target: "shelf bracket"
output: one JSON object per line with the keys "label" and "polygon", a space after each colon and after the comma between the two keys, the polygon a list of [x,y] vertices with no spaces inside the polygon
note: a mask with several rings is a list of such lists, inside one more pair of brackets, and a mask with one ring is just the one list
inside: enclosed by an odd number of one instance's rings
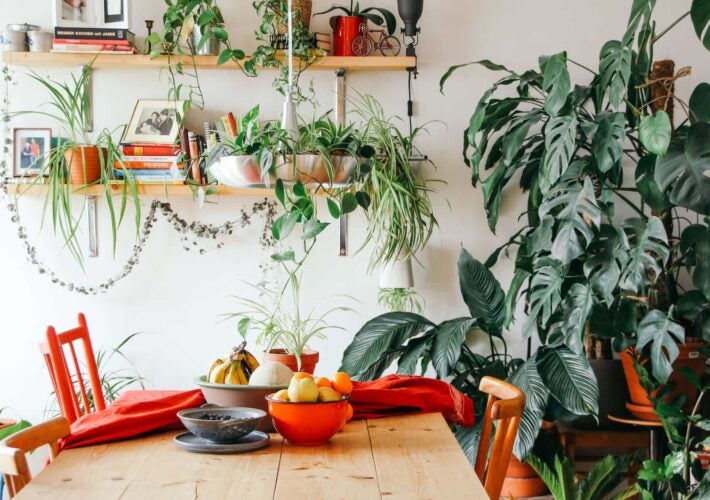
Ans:
{"label": "shelf bracket", "polygon": [[[335,116],[337,125],[344,125],[346,121],[346,85],[345,81],[346,69],[340,68],[336,70],[335,107]],[[348,214],[341,214],[339,221],[339,227],[340,231],[339,238],[339,256],[348,256]]]}
{"label": "shelf bracket", "polygon": [[93,110],[93,70],[90,66],[82,66],[82,71],[88,71],[86,83],[85,95],[86,99],[86,116],[85,116],[87,127],[87,132],[93,132],[94,127]]}
{"label": "shelf bracket", "polygon": [[86,209],[88,216],[88,228],[89,250],[89,257],[94,258],[99,256],[98,241],[98,230],[97,207],[97,196],[91,195],[86,197]]}

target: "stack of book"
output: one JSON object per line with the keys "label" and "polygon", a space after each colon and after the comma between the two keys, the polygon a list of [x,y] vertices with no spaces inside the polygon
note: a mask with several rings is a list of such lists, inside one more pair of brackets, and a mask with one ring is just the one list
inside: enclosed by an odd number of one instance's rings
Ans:
{"label": "stack of book", "polygon": [[[332,46],[331,35],[327,33],[313,32],[309,34],[313,37],[309,39],[307,48],[314,49],[318,49],[325,52],[326,56],[332,54]],[[278,51],[284,51],[288,50],[288,35],[284,34],[275,34],[270,36],[270,41],[271,47]]]}
{"label": "stack of book", "polygon": [[315,32],[313,35],[315,48],[325,51],[328,55],[332,54],[332,45],[331,36],[329,33],[325,33]]}
{"label": "stack of book", "polygon": [[56,27],[52,50],[53,52],[74,53],[95,53],[128,54],[136,53],[135,42],[135,36],[131,31],[124,29],[102,28],[86,28],[80,27],[74,28]]}
{"label": "stack of book", "polygon": [[115,162],[114,168],[116,177],[121,178],[123,174],[122,167],[129,171],[132,178],[140,183],[182,184],[185,177],[185,171],[180,157],[182,149],[176,145],[131,143],[125,142],[121,144],[122,162]]}

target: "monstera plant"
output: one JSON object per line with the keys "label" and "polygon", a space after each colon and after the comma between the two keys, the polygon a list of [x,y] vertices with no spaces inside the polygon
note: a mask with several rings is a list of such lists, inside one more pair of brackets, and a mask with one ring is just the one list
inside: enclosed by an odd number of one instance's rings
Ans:
{"label": "monstera plant", "polygon": [[[472,63],[503,74],[480,98],[464,135],[464,161],[471,169],[473,186],[481,186],[489,227],[495,233],[505,188],[515,180],[528,197],[523,226],[485,262],[488,267],[495,265],[502,253],[514,256],[515,271],[507,292],[503,327],[513,323],[517,304],[523,299],[525,318],[518,318],[523,336],[530,343],[535,335],[544,346],[510,377],[513,382],[524,389],[528,397],[515,454],[522,459],[533,440],[551,393],[553,402],[571,401],[555,390],[543,373],[566,377],[570,370],[546,370],[549,363],[589,372],[582,345],[587,331],[610,340],[618,352],[635,345],[640,355],[650,358],[654,378],[663,383],[668,380],[678,348],[687,335],[710,339],[710,230],[710,84],[700,83],[687,101],[674,93],[674,81],[690,74],[689,68],[661,72],[673,62],[653,63],[654,46],[688,14],[704,46],[710,50],[708,1],[695,0],[687,13],[665,30],[657,31],[653,15],[655,0],[633,0],[626,31],[619,40],[610,40],[602,46],[596,70],[573,60],[565,52],[539,57],[539,68],[518,72],[487,60]],[[597,392],[575,383],[573,405],[562,405],[574,413],[595,413]],[[590,74],[588,83],[572,85],[568,65],[583,67]],[[447,78],[466,64],[452,67],[441,80],[442,90]],[[673,103],[686,115],[673,121]]]}

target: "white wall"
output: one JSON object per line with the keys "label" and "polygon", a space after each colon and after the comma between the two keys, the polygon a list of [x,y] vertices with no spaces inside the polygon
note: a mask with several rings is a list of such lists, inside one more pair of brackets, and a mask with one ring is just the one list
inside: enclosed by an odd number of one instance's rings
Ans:
{"label": "white wall", "polygon": [[[259,251],[257,226],[228,238],[226,247],[202,257],[182,251],[178,235],[161,217],[134,273],[105,295],[86,298],[53,285],[27,262],[3,202],[0,215],[0,405],[12,407],[27,419],[40,420],[51,386],[36,345],[48,323],[63,329],[74,324],[77,311],[86,312],[95,346],[113,346],[131,332],[150,332],[136,340],[126,352],[153,388],[192,388],[192,378],[204,372],[209,362],[238,341],[234,324],[218,323],[220,314],[234,310],[227,296],[245,292],[240,280],[255,281],[259,276],[258,263],[268,257]],[[571,58],[596,68],[598,51],[605,40],[622,36],[630,3],[617,0],[426,1],[419,52],[420,74],[415,87],[417,122],[440,120],[447,126],[432,125],[430,135],[422,137],[419,145],[439,167],[430,175],[447,181],[433,198],[440,226],[421,258],[424,267],[415,270],[417,286],[426,301],[426,316],[438,321],[466,313],[457,286],[455,260],[461,244],[482,259],[516,228],[520,198],[513,191],[504,204],[497,238],[487,228],[479,191],[470,187],[469,172],[460,158],[462,132],[478,97],[496,76],[481,68],[472,68],[450,80],[445,97],[438,92],[438,80],[450,64],[488,58],[519,70],[537,65],[537,55],[567,50]],[[327,230],[310,262],[305,284],[307,301],[314,303],[330,294],[347,293],[361,300],[359,316],[340,318],[348,333],[334,332],[325,344],[315,345],[321,352],[320,373],[330,374],[337,368],[343,349],[364,321],[382,312],[376,303],[377,277],[366,274],[368,251],[345,259],[337,256],[337,227]],[[112,128],[127,121],[136,98],[162,98],[167,92],[166,78],[151,70],[100,70],[95,72],[94,95],[97,126]],[[224,111],[244,112],[258,102],[265,117],[277,118],[282,100],[272,89],[269,72],[258,79],[248,79],[236,72],[202,71],[202,83],[207,96],[207,110],[195,113],[190,120],[196,125]],[[39,230],[40,199],[22,199],[21,211],[41,259],[67,279],[93,284],[117,273],[131,247],[130,227],[124,230],[115,262],[111,259],[108,235],[102,233],[101,258],[90,261],[83,276],[47,229]],[[674,58],[679,66],[694,65],[693,75],[678,82],[679,94],[687,96],[696,83],[710,79],[707,55],[686,20],[659,45],[656,58]],[[349,76],[351,86],[377,96],[391,114],[405,114],[406,73],[357,73]],[[200,209],[189,199],[170,200],[183,217],[218,223],[251,206],[253,199],[231,197]],[[23,21],[51,28],[50,0],[0,1],[0,25]],[[234,41],[248,51],[255,45],[250,36],[257,22],[247,0],[221,2]],[[16,68],[17,83],[11,94],[12,109],[33,109],[45,98],[25,75],[26,68]],[[133,1],[133,26],[138,35],[145,35],[144,18],[161,19],[162,0]],[[690,0],[658,0],[659,27],[663,28],[689,7]],[[313,72],[313,79],[324,108],[331,106],[333,75]],[[351,218],[351,248],[357,248],[362,234],[362,217]],[[504,284],[510,275],[510,263],[502,262],[495,271]],[[40,73],[62,79],[69,75],[65,69],[39,69]],[[13,126],[51,126],[50,122],[17,120]],[[588,81],[584,71],[571,67],[574,77]],[[377,3],[396,11],[396,1],[382,0]],[[513,332],[510,343],[522,354],[522,346]],[[331,1],[314,1],[316,10],[329,6]],[[107,214],[102,209],[99,221],[105,232]],[[325,19],[316,19],[315,27],[325,28]],[[151,199],[145,198],[142,203],[146,211]]]}

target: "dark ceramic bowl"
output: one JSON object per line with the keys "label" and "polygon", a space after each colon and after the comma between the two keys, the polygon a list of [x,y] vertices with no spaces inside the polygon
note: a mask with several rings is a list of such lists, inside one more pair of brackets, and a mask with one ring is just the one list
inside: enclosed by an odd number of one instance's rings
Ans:
{"label": "dark ceramic bowl", "polygon": [[[199,437],[215,443],[224,444],[234,443],[255,430],[267,413],[262,410],[251,408],[242,408],[238,407],[226,408],[213,405],[206,405],[202,407],[179,411],[177,415],[183,424],[190,432]],[[211,419],[207,417],[229,418],[224,420]]]}

